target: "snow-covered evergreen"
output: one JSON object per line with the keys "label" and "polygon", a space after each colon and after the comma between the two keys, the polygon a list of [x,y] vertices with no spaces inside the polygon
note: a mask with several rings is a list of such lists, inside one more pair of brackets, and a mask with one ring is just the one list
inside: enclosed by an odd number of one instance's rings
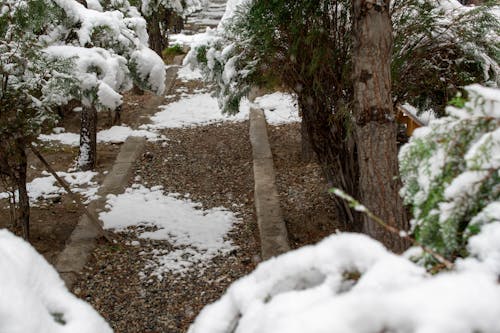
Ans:
{"label": "snow-covered evergreen", "polygon": [[[392,11],[394,35],[394,47],[392,67],[393,75],[393,93],[400,104],[407,102],[420,108],[442,111],[447,100],[447,94],[453,95],[461,86],[476,83],[494,87],[500,85],[500,68],[498,55],[500,50],[500,23],[498,6],[467,7],[454,0],[429,1],[425,0],[394,0]],[[252,10],[260,1],[240,0],[230,0],[227,4],[227,10],[217,30],[208,33],[212,36],[194,47],[184,61],[204,69],[207,80],[217,83],[217,94],[222,110],[231,113],[237,112],[239,102],[259,80],[270,72],[277,76],[283,74],[284,69],[273,65],[277,58],[290,56],[292,67],[294,54],[288,47],[290,35],[294,33],[293,26],[287,31],[278,32],[287,24],[280,25],[281,12],[285,18],[291,13],[269,5],[267,16],[263,21],[251,20]],[[350,17],[351,0],[337,1],[338,8],[325,1],[323,15],[337,15],[343,36],[337,38],[349,39],[351,26]],[[330,51],[345,59],[350,59],[350,47]],[[316,46],[318,56],[327,53],[329,45],[320,43]],[[315,21],[311,18],[304,18],[305,26],[312,26]],[[313,35],[314,28],[310,27],[311,31],[303,31]],[[268,26],[264,27],[257,26],[259,22]],[[312,64],[319,59],[309,59]],[[351,67],[347,66],[344,71],[349,71]],[[327,42],[334,43],[333,37]],[[271,31],[276,33],[270,37]]]}
{"label": "snow-covered evergreen", "polygon": [[48,31],[39,37],[47,44],[46,52],[56,58],[68,59],[73,58],[76,63],[75,70],[81,82],[81,99],[84,104],[93,106],[100,110],[113,110],[121,104],[121,93],[132,88],[133,82],[142,88],[161,94],[164,89],[165,69],[162,59],[149,49],[146,28],[146,23],[135,7],[131,6],[127,0],[112,1],[109,8],[104,7],[97,2],[93,2],[89,9],[74,0],[53,0],[54,5],[63,11],[60,20],[55,20],[47,23]]}
{"label": "snow-covered evergreen", "polygon": [[455,99],[456,106],[449,106],[445,117],[431,121],[428,126],[416,130],[409,143],[402,148],[399,155],[401,174],[404,185],[401,193],[405,200],[412,208],[413,217],[412,226],[417,240],[450,258],[466,255],[465,248],[468,238],[478,232],[485,223],[500,222],[500,136],[500,90],[476,85],[466,86],[467,100]]}
{"label": "snow-covered evergreen", "polygon": [[359,333],[380,332],[450,332],[463,333],[478,332],[491,333],[498,332],[498,318],[500,314],[500,286],[497,282],[497,275],[500,270],[500,250],[499,246],[500,222],[496,222],[482,233],[470,239],[469,251],[479,257],[458,263],[453,271],[432,275],[408,259],[389,252],[380,243],[361,234],[340,234],[331,236],[314,246],[308,246],[269,260],[259,265],[254,272],[232,284],[220,299],[203,310],[189,329],[188,333],[275,333],[279,332],[296,333],[316,333],[339,332]]}

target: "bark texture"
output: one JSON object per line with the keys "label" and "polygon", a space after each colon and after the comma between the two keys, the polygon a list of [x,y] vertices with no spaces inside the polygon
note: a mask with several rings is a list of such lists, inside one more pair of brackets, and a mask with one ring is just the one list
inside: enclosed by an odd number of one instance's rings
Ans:
{"label": "bark texture", "polygon": [[[396,128],[391,99],[391,77],[390,66],[392,46],[392,28],[389,11],[389,0],[353,0],[353,32],[354,37],[353,56],[355,134],[357,145],[359,172],[359,186],[361,202],[378,216],[391,225],[401,229],[407,230],[407,219],[401,198],[398,193],[400,186],[398,175]],[[403,251],[408,245],[397,235],[392,234],[363,215],[363,231],[382,242],[394,251]]]}
{"label": "bark texture", "polygon": [[81,119],[80,142],[80,150],[79,154],[78,163],[79,168],[83,171],[93,170],[96,166],[97,154],[97,110],[93,107],[84,106],[82,112]]}
{"label": "bark texture", "polygon": [[14,197],[11,206],[11,216],[16,226],[21,226],[23,233],[23,237],[28,241],[30,236],[30,206],[27,188],[27,156],[25,150],[25,142],[23,138],[12,139],[14,140],[4,138],[0,143],[0,180],[5,181],[5,185],[11,190],[14,189],[18,191],[19,195],[18,200]]}
{"label": "bark texture", "polygon": [[162,52],[168,44],[167,38],[163,35],[162,31],[161,22],[161,17],[159,13],[154,13],[148,17],[147,24],[147,29],[149,36],[149,47],[153,50],[160,56],[162,56]]}
{"label": "bark texture", "polygon": [[313,148],[309,139],[309,136],[307,132],[307,127],[305,123],[306,122],[301,122],[301,155],[302,161],[307,163],[311,162],[314,158],[315,157]]}

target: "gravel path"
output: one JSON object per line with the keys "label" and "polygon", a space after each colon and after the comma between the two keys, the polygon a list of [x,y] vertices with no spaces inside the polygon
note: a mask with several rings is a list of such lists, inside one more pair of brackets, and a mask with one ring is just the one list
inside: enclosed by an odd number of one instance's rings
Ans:
{"label": "gravel path", "polygon": [[[189,194],[189,198],[202,204],[204,209],[222,206],[238,214],[241,221],[227,237],[238,247],[226,256],[216,257],[201,269],[193,270],[183,275],[166,272],[159,278],[150,275],[151,269],[147,268],[153,258],[152,252],[167,253],[177,248],[168,242],[138,238],[134,227],[118,234],[114,244],[100,243],[73,290],[75,294],[92,304],[112,326],[117,333],[184,332],[203,306],[218,299],[231,282],[250,272],[260,260],[258,235],[254,212],[252,159],[248,131],[248,121],[181,129],[167,129],[162,132],[169,140],[165,143],[148,143],[144,153],[136,165],[134,179],[130,179],[130,185],[137,182],[149,187],[161,185],[167,193]],[[270,128],[270,137],[275,156],[279,188],[286,220],[294,248],[314,242],[335,230],[330,200],[320,177],[318,167],[315,163],[307,164],[300,161],[300,140],[298,123]],[[189,92],[199,85],[176,81],[176,87],[184,85]]]}
{"label": "gravel path", "polygon": [[[204,265],[183,275],[170,272],[163,273],[160,278],[150,275],[153,252],[168,253],[178,248],[170,242],[138,238],[136,228],[130,228],[117,234],[114,244],[100,242],[73,289],[74,293],[91,304],[110,324],[117,333],[169,333],[186,332],[189,325],[204,306],[216,300],[233,281],[253,270],[260,261],[259,251],[260,247],[254,211],[252,158],[248,132],[248,121],[181,129],[169,129],[161,131],[169,140],[165,143],[148,143],[141,159],[137,161],[134,178],[130,180],[130,185],[137,183],[150,187],[161,185],[166,192],[188,195],[191,200],[201,203],[204,209],[222,206],[236,213],[240,221],[227,236],[237,248],[225,256],[219,256]],[[336,227],[331,203],[320,175],[319,167],[315,163],[305,164],[300,159],[300,137],[298,124],[270,128],[270,138],[275,157],[278,184],[284,213],[293,247],[298,247],[315,242],[334,231]],[[124,119],[132,123],[135,114],[153,114],[155,109],[145,111],[140,108],[147,104],[148,96],[129,95],[128,99],[129,107]],[[173,91],[193,92],[204,86],[199,82],[191,81],[187,83],[176,80]],[[178,96],[167,100],[171,102],[178,100]],[[216,0],[215,7],[224,1]]]}
{"label": "gravel path", "polygon": [[[216,257],[201,269],[192,270],[185,274],[164,273],[160,278],[150,275],[151,269],[147,268],[153,258],[153,252],[166,253],[178,249],[168,242],[138,238],[136,230],[130,228],[125,232],[119,233],[114,244],[103,243],[98,246],[73,290],[75,294],[89,302],[101,313],[117,332],[184,332],[203,306],[217,299],[232,281],[250,272],[260,260],[253,204],[253,181],[251,148],[248,136],[248,122],[242,122],[183,129],[168,129],[161,132],[169,139],[165,142],[148,143],[142,158],[136,163],[135,174],[129,185],[137,182],[148,187],[162,185],[166,193],[178,193],[189,196],[192,201],[201,203],[204,209],[222,206],[236,213],[241,222],[236,225],[228,236],[236,247],[229,255]],[[175,87],[183,87],[188,91],[196,90],[199,84],[177,82]]]}

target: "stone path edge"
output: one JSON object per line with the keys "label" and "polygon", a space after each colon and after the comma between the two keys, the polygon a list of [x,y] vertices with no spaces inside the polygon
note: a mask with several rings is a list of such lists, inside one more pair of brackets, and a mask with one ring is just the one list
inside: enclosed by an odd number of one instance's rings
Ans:
{"label": "stone path edge", "polygon": [[[68,288],[71,289],[87,262],[96,246],[99,233],[86,215],[82,215],[79,220],[78,223],[67,242],[63,250],[56,259],[55,267]],[[97,214],[104,209],[107,195],[112,194],[118,195],[124,192],[132,175],[134,164],[142,152],[145,146],[146,139],[141,137],[129,137],[122,146],[113,166],[111,171],[107,174],[98,192],[99,198],[91,202],[87,208],[91,214]]]}
{"label": "stone path edge", "polygon": [[254,193],[256,214],[261,243],[261,255],[263,260],[282,254],[290,250],[287,230],[283,217],[276,182],[273,159],[268,137],[266,119],[263,110],[252,108],[250,111],[250,124],[249,133],[252,146],[255,189]]}

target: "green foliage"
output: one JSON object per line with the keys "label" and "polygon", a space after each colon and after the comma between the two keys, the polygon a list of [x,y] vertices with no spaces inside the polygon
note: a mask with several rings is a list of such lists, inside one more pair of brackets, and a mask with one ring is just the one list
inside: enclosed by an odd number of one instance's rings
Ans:
{"label": "green foliage", "polygon": [[162,51],[162,57],[166,63],[168,63],[172,62],[172,61],[175,56],[184,54],[184,51],[181,45],[177,44],[175,44],[166,48]]}
{"label": "green foliage", "polygon": [[43,125],[53,123],[56,118],[55,113],[51,111],[51,107],[62,104],[76,94],[76,78],[70,74],[73,64],[71,60],[58,60],[50,59],[42,50],[43,45],[36,37],[45,19],[53,14],[54,6],[45,6],[45,1],[32,1],[12,3],[10,9],[5,11],[0,16],[0,30],[1,34],[0,42],[0,141],[7,141],[21,138],[28,143],[35,139]]}
{"label": "green foliage", "polygon": [[496,87],[500,84],[500,35],[500,20],[489,4],[475,7],[454,7],[453,3],[424,0],[395,0],[393,4],[394,46],[392,70],[393,84],[393,93],[399,102],[408,102],[422,110],[432,109],[442,116],[447,102],[464,86],[475,83]]}
{"label": "green foliage", "polygon": [[491,97],[500,94],[499,90],[474,85],[466,87],[470,98],[462,105],[462,98],[456,100],[456,105],[447,107],[447,116],[431,122],[429,126],[417,130],[409,143],[402,148],[399,155],[401,176],[404,184],[401,192],[406,204],[410,205],[414,218],[412,222],[413,232],[417,241],[450,259],[467,255],[466,246],[468,237],[478,232],[481,225],[492,222],[491,218],[480,217],[484,212],[492,209],[490,205],[498,205],[500,201],[500,116],[500,101]]}
{"label": "green foliage", "polygon": [[[334,110],[336,101],[348,104],[352,98],[351,79],[352,75],[351,54],[351,0],[325,1],[299,0],[295,1],[277,0],[270,1],[256,0],[240,8],[226,27],[224,35],[198,50],[198,62],[204,64],[208,79],[218,82],[218,95],[225,111],[236,112],[225,107],[223,100],[233,100],[232,93],[237,94],[237,90],[247,86],[266,84],[265,77],[279,80],[293,92],[319,99],[324,99],[325,110]],[[500,83],[500,52],[499,37],[500,25],[498,17],[489,5],[472,8],[461,7],[451,10],[432,0],[395,0],[392,7],[392,15],[394,31],[394,43],[392,67],[393,87],[396,102],[408,102],[421,110],[432,109],[441,115],[446,104],[463,86],[473,83],[479,83],[495,87]],[[227,75],[226,64],[237,57],[235,74]]]}
{"label": "green foliage", "polygon": [[71,59],[61,60],[50,58],[43,50],[44,44],[36,38],[47,23],[45,19],[59,14],[55,7],[48,5],[42,0],[32,0],[30,1],[6,1],[0,13],[0,179],[10,182],[19,177],[25,156],[24,151],[38,136],[42,128],[54,125],[57,120],[57,113],[53,111],[53,107],[65,103],[77,94],[77,86],[78,80],[71,73],[74,65]]}

